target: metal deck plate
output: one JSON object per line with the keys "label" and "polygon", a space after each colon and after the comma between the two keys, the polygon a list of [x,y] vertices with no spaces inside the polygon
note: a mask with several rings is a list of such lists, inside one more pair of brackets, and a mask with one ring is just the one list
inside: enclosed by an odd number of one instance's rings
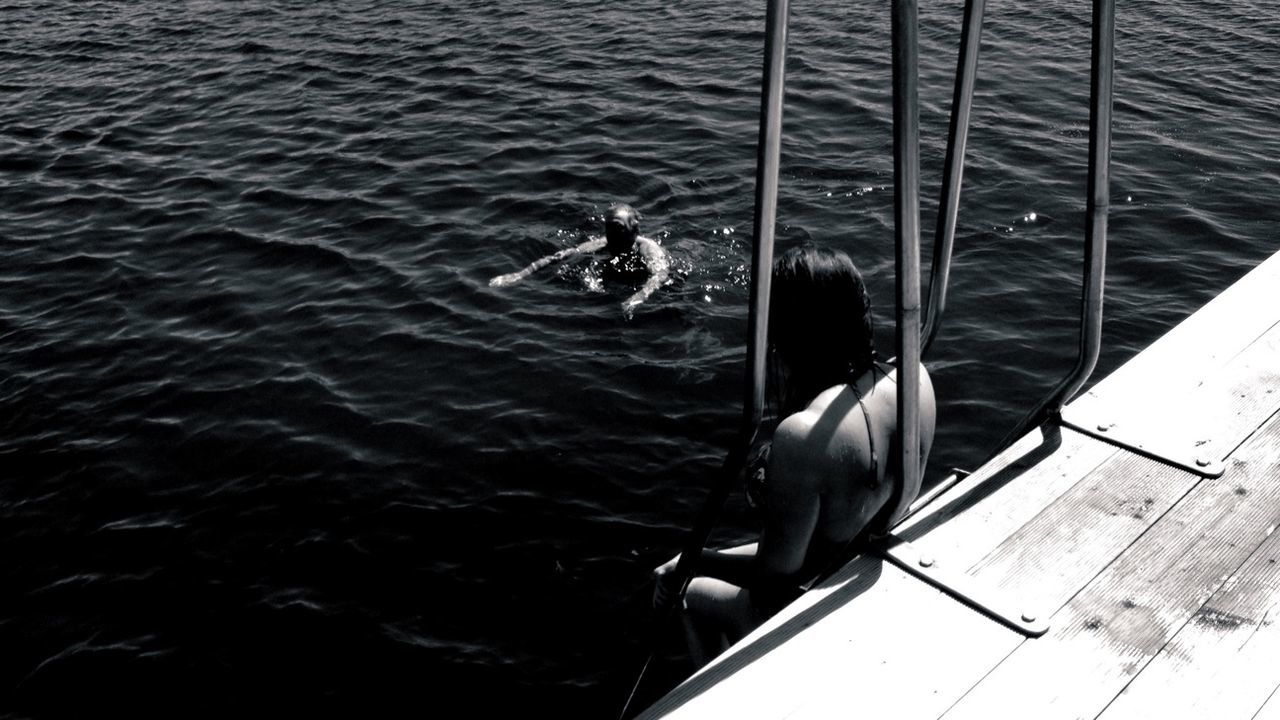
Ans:
{"label": "metal deck plate", "polygon": [[1137,422],[1130,420],[1110,420],[1068,407],[1063,411],[1061,419],[1063,425],[1100,440],[1208,478],[1216,478],[1223,474],[1225,467],[1221,459],[1216,456],[1207,433],[1188,432],[1187,427],[1177,428],[1167,423]]}
{"label": "metal deck plate", "polygon": [[894,535],[888,535],[873,543],[872,549],[878,555],[967,605],[1014,630],[1029,637],[1038,637],[1046,633],[1049,628],[1046,616],[1025,605],[1006,591],[991,586],[962,570],[947,567],[945,563],[923,554],[911,544]]}

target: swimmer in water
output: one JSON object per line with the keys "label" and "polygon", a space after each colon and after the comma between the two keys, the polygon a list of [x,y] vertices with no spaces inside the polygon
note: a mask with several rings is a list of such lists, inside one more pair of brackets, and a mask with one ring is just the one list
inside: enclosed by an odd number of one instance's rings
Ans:
{"label": "swimmer in water", "polygon": [[637,306],[641,304],[658,288],[667,282],[669,269],[669,257],[659,244],[650,238],[639,235],[639,213],[628,204],[616,204],[605,213],[605,236],[592,238],[575,247],[565,249],[537,260],[519,271],[494,277],[489,282],[490,287],[504,287],[517,283],[545,266],[577,254],[590,254],[606,249],[610,255],[607,267],[624,271],[638,260],[648,276],[642,287],[621,304],[624,315],[629,319]]}

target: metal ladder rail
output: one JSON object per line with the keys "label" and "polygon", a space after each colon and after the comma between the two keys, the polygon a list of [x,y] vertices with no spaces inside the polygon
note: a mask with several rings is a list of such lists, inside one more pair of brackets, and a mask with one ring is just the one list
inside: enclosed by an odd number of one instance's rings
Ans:
{"label": "metal ladder rail", "polygon": [[1060,421],[1061,410],[1083,386],[1095,367],[1100,353],[1108,219],[1114,53],[1115,0],[1094,0],[1092,24],[1089,160],[1084,268],[1081,299],[1081,317],[1078,354],[1073,368],[999,443],[984,462],[993,458],[1025,434],[1047,420]]}
{"label": "metal ladder rail", "polygon": [[[1109,170],[1114,59],[1114,38],[1115,0],[1094,0],[1092,27],[1089,165],[1084,273],[1081,302],[1081,319],[1078,356],[1071,372],[1057,384],[1049,394],[1001,443],[993,457],[1032,428],[1054,416],[1061,423],[1061,409],[1083,386],[1096,365],[1100,351],[1107,220],[1109,201]],[[966,574],[935,569],[933,559],[921,556],[910,544],[891,534],[882,537],[873,549],[880,556],[950,595],[1029,637],[1038,637],[1048,630],[1047,621],[998,590],[985,586]],[[905,515],[914,514],[931,500],[924,499],[910,507]],[[929,499],[940,497],[944,493],[936,488],[929,492]]]}
{"label": "metal ladder rail", "polygon": [[948,138],[943,172],[944,180],[940,193],[938,219],[936,224],[927,304],[925,308],[922,336],[922,354],[927,353],[938,333],[945,308],[951,261],[961,190],[973,95],[978,65],[985,0],[966,0],[951,111]]}
{"label": "metal ladder rail", "polygon": [[917,0],[893,0],[891,12],[893,83],[895,272],[897,383],[898,478],[889,502],[888,525],[892,526],[906,514],[912,501],[919,495],[923,471],[920,462],[919,394],[921,342],[920,328],[919,133],[918,72],[919,60]]}

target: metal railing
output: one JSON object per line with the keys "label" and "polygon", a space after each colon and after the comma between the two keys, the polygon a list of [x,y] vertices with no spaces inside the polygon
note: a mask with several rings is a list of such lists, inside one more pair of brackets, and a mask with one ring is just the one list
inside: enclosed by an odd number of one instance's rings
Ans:
{"label": "metal railing", "polygon": [[943,172],[944,180],[940,194],[931,268],[928,301],[925,311],[922,339],[922,353],[927,353],[941,326],[941,318],[944,312],[961,190],[973,95],[977,73],[985,0],[966,0]]}
{"label": "metal railing", "polygon": [[1085,238],[1085,252],[1080,314],[1079,348],[1074,367],[1001,441],[989,455],[988,461],[1025,434],[1049,419],[1059,416],[1063,407],[1083,386],[1095,367],[1100,353],[1109,201],[1109,171],[1114,64],[1114,40],[1115,0],[1093,0],[1092,28],[1089,157]]}
{"label": "metal railing", "polygon": [[918,77],[918,25],[916,0],[892,0],[892,37],[894,157],[894,206],[896,257],[895,265],[897,380],[897,425],[899,457],[897,482],[888,503],[890,527],[899,520],[919,493],[922,480],[920,457],[919,399],[921,338],[920,333],[919,126]]}

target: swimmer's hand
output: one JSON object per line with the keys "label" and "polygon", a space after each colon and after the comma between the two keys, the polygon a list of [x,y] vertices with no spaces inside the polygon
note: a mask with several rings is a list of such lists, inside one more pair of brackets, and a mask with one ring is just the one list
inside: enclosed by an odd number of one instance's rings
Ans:
{"label": "swimmer's hand", "polygon": [[655,583],[653,601],[653,606],[658,609],[667,605],[668,599],[678,592],[675,573],[677,565],[681,556],[677,554],[670,560],[656,568],[653,572]]}
{"label": "swimmer's hand", "polygon": [[512,285],[522,279],[522,273],[510,273],[494,277],[489,282],[489,287],[504,287]]}
{"label": "swimmer's hand", "polygon": [[635,308],[642,304],[644,299],[634,296],[622,303],[621,307],[625,319],[629,320],[633,317]]}

